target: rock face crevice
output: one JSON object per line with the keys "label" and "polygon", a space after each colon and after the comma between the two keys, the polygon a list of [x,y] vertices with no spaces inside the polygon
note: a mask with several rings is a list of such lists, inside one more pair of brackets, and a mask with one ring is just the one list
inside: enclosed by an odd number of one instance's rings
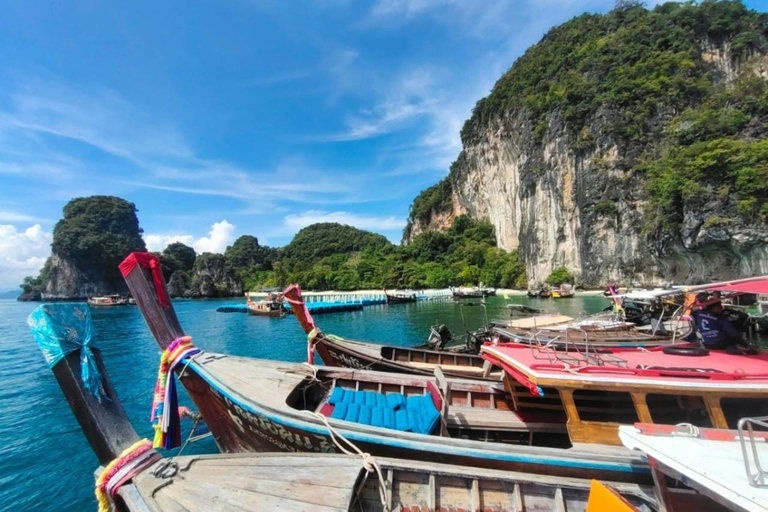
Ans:
{"label": "rock face crevice", "polygon": [[[688,282],[768,273],[768,232],[764,222],[747,222],[738,216],[734,198],[720,192],[701,204],[680,206],[682,213],[678,232],[649,229],[647,220],[650,206],[647,193],[648,177],[642,163],[663,154],[665,138],[683,110],[658,101],[652,115],[644,123],[642,140],[624,135],[617,128],[627,113],[607,102],[588,115],[579,129],[568,123],[562,110],[551,111],[540,117],[520,105],[500,111],[491,117],[474,114],[462,132],[463,149],[446,180],[450,182],[451,196],[438,211],[431,212],[427,222],[412,216],[404,234],[404,243],[408,243],[417,235],[430,230],[445,230],[454,218],[465,212],[478,219],[488,219],[494,226],[500,248],[519,251],[524,261],[530,285],[543,282],[553,270],[564,265],[573,272],[583,286],[604,286],[607,281],[653,285]],[[735,56],[729,40],[702,39],[699,65],[708,70],[710,83],[728,89],[743,75],[767,79],[768,61],[765,52],[753,50]],[[738,136],[743,139],[760,140],[764,120],[752,121]]]}

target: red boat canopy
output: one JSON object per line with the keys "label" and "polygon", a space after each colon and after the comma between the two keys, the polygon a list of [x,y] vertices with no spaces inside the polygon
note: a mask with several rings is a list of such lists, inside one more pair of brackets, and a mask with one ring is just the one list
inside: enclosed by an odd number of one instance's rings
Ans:
{"label": "red boat canopy", "polygon": [[764,278],[755,280],[730,283],[731,284],[724,283],[720,286],[709,289],[712,291],[723,291],[743,293],[762,294],[768,295],[768,278]]}

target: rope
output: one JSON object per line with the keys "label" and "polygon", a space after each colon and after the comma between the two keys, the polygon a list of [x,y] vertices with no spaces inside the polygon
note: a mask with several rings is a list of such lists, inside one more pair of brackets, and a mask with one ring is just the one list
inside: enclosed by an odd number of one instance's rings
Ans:
{"label": "rope", "polygon": [[114,509],[114,498],[120,487],[134,476],[156,461],[161,456],[153,448],[149,440],[143,438],[125,450],[114,460],[110,462],[98,478],[96,482],[95,494],[99,505],[98,512],[107,512]]}
{"label": "rope", "polygon": [[[375,471],[378,478],[380,500],[384,511],[389,512],[390,510],[386,485],[380,466],[374,457],[370,454],[361,450],[355,445],[332,427],[325,416],[313,411],[304,411],[317,418],[325,425],[329,432],[331,439],[338,448],[344,453],[348,455],[359,455],[362,460],[363,466],[367,473],[366,478]],[[345,448],[340,441],[343,441],[352,450]]]}
{"label": "rope", "polygon": [[676,430],[673,435],[683,436],[698,437],[700,436],[700,428],[690,423],[681,423],[676,425]]}

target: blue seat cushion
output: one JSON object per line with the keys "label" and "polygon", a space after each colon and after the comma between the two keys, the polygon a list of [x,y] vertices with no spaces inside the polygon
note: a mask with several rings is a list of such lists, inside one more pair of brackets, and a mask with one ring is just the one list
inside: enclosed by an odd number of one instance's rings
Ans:
{"label": "blue seat cushion", "polygon": [[404,395],[397,393],[390,393],[386,395],[387,403],[392,410],[396,410],[403,407],[406,403],[406,399]]}
{"label": "blue seat cushion", "polygon": [[378,393],[370,392],[372,391],[364,391],[365,403],[366,406],[371,407],[371,408],[376,407],[377,403],[377,398]]}
{"label": "blue seat cushion", "polygon": [[431,434],[437,426],[440,420],[440,412],[438,411],[430,397],[425,397],[426,399],[421,410],[420,419],[421,432],[425,434]]}
{"label": "blue seat cushion", "polygon": [[409,421],[408,414],[406,410],[399,410],[394,412],[395,418],[395,429],[402,431],[411,431],[411,425]]}
{"label": "blue seat cushion", "polygon": [[371,425],[372,413],[372,408],[366,405],[360,406],[360,411],[358,421],[358,423],[367,425]]}
{"label": "blue seat cushion", "polygon": [[371,412],[371,425],[375,427],[385,427],[384,419],[384,415],[385,409],[377,406],[377,407],[373,408]]}
{"label": "blue seat cushion", "polygon": [[367,391],[357,391],[335,387],[327,403],[335,406],[330,416],[332,418],[368,425],[418,433],[429,434],[434,431],[440,420],[440,414],[429,395],[415,395],[407,397],[397,393],[384,394]]}
{"label": "blue seat cushion", "polygon": [[420,411],[414,410],[406,410],[409,425],[410,429],[409,430],[416,433],[421,433]]}
{"label": "blue seat cushion", "polygon": [[360,413],[361,407],[358,403],[353,403],[348,405],[348,410],[346,415],[344,419],[351,422],[358,422]]}
{"label": "blue seat cushion", "polygon": [[348,404],[343,402],[335,405],[330,417],[336,419],[344,420],[347,414],[348,410]]}
{"label": "blue seat cushion", "polygon": [[328,403],[335,405],[340,403],[344,401],[345,389],[338,387],[336,387],[329,398]]}
{"label": "blue seat cushion", "polygon": [[413,395],[406,398],[406,410],[420,411],[423,407],[424,395]]}
{"label": "blue seat cushion", "polygon": [[383,409],[384,426],[385,428],[394,429],[396,428],[395,411],[387,407]]}

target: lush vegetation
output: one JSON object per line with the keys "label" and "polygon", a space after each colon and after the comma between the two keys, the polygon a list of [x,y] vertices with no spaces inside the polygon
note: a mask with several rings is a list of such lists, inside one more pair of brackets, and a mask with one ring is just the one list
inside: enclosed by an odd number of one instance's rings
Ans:
{"label": "lush vegetation", "polygon": [[411,222],[416,220],[423,223],[427,223],[430,217],[433,212],[439,212],[447,209],[451,206],[452,188],[450,180],[446,178],[434,185],[422,191],[414,200],[411,205],[409,218]]}
{"label": "lush vegetation", "polygon": [[748,9],[738,0],[705,0],[701,2],[664,3],[649,11],[637,2],[623,2],[607,15],[584,14],[550,30],[539,43],[529,49],[496,84],[490,95],[478,102],[471,118],[463,128],[462,137],[472,139],[476,129],[515,107],[524,108],[542,130],[548,113],[559,112],[575,133],[579,133],[591,115],[606,106],[619,115],[613,124],[616,135],[639,140],[652,130],[649,125],[661,109],[674,111],[696,104],[707,97],[712,87],[711,68],[701,58],[701,41],[720,43],[727,40],[733,57],[744,56],[755,50],[766,50],[767,16]]}
{"label": "lush vegetation", "polygon": [[546,279],[546,283],[555,286],[559,286],[563,284],[574,284],[574,277],[572,273],[565,267],[559,267],[554,269]]}
{"label": "lush vegetation", "polygon": [[[685,211],[713,205],[732,222],[765,223],[768,219],[768,141],[764,138],[768,130],[768,84],[761,77],[743,77],[731,88],[720,88],[702,105],[684,111],[670,126],[664,139],[661,154],[644,162],[641,168],[648,173],[648,192],[650,203],[647,212],[646,227],[650,230],[662,230],[672,232],[679,230]],[[707,227],[729,224],[709,222]]]}
{"label": "lush vegetation", "polygon": [[[509,253],[497,248],[494,230],[487,222],[475,221],[466,215],[455,219],[453,226],[445,233],[431,232],[417,236],[409,246],[396,246],[381,236],[344,225],[328,223],[312,225],[301,230],[287,246],[279,249],[260,248],[262,252],[257,252],[253,237],[241,237],[225,254],[227,267],[240,277],[248,290],[255,290],[267,287],[281,287],[296,281],[309,290],[347,290],[371,288],[432,288],[483,283],[490,286],[524,287],[526,283],[523,264],[515,252]],[[236,262],[233,256],[249,253],[254,257],[238,258]]]}
{"label": "lush vegetation", "polygon": [[[649,234],[679,234],[685,212],[706,206],[728,222],[709,223],[709,227],[736,223],[765,223],[768,218],[768,168],[765,137],[768,132],[768,85],[749,62],[768,53],[768,14],[750,10],[739,0],[710,0],[663,3],[650,10],[636,0],[618,0],[614,10],[606,14],[584,14],[550,30],[540,42],[528,49],[497,82],[489,95],[478,102],[461,132],[465,146],[481,142],[490,128],[508,119],[523,120],[532,131],[534,143],[541,143],[549,130],[563,122],[575,152],[589,152],[598,140],[617,145],[622,160],[617,167],[638,179],[641,189],[626,192],[649,199],[642,223]],[[449,204],[451,187],[467,166],[465,153],[460,154],[448,178],[422,192],[413,203],[410,222],[427,220]],[[596,198],[595,214],[612,222],[618,214],[615,198]],[[741,77],[725,76],[723,69],[741,65]]]}
{"label": "lush vegetation", "polygon": [[[71,200],[63,209],[63,218],[54,226],[52,249],[53,253],[76,264],[78,268],[104,277],[104,281],[118,288],[122,286],[123,281],[117,266],[130,252],[146,250],[137,216],[137,210],[135,205],[121,198],[109,196],[92,196]],[[40,292],[48,281],[51,269],[50,257],[38,276],[25,278],[21,286],[25,293]]]}

